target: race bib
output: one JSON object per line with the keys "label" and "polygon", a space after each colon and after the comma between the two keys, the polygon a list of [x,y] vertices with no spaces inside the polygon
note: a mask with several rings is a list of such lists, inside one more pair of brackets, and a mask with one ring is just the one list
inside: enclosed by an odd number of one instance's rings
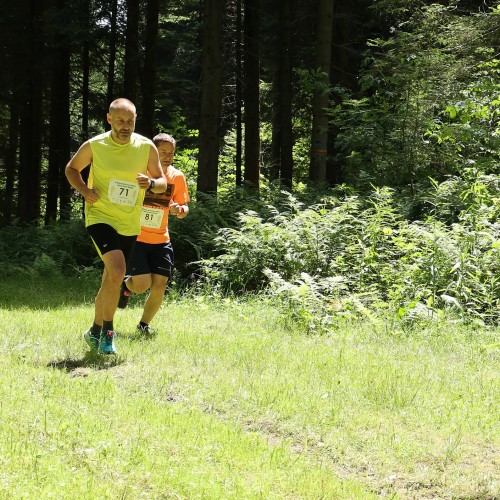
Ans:
{"label": "race bib", "polygon": [[157,208],[152,208],[143,206],[141,210],[141,226],[151,228],[161,228],[161,223],[163,218],[164,210]]}
{"label": "race bib", "polygon": [[139,185],[135,183],[128,182],[116,179],[110,179],[108,190],[108,197],[111,202],[122,205],[130,206],[134,206],[136,202],[139,192]]}

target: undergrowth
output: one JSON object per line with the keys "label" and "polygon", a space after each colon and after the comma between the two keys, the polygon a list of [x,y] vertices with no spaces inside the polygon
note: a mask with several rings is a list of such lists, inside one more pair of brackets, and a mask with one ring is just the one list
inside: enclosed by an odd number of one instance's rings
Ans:
{"label": "undergrowth", "polygon": [[[181,221],[173,219],[171,232],[176,258],[176,271],[171,293],[185,293],[189,290],[202,295],[219,295],[266,294],[278,305],[288,321],[303,323],[311,332],[327,331],[339,316],[372,318],[379,312],[388,310],[403,322],[433,319],[445,314],[467,322],[482,324],[497,322],[500,296],[500,227],[497,221],[500,209],[500,189],[497,177],[470,173],[468,177],[452,178],[443,183],[431,182],[416,195],[410,196],[387,187],[375,188],[363,195],[346,186],[330,190],[297,189],[293,194],[271,186],[262,191],[259,197],[250,197],[241,190],[225,190],[217,197],[208,197],[192,202],[189,217]],[[101,266],[81,220],[44,227],[14,225],[0,229],[0,259],[8,275],[57,277],[99,271]]]}

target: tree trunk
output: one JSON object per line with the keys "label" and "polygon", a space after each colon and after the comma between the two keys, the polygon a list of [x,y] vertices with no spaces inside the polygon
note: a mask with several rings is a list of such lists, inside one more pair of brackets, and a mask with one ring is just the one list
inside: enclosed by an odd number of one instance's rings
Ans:
{"label": "tree trunk", "polygon": [[[50,96],[49,152],[48,160],[45,223],[47,224],[57,219],[59,200],[60,204],[61,216],[64,212],[64,219],[69,219],[69,189],[64,189],[69,185],[64,175],[64,169],[70,155],[70,146],[69,142],[70,132],[70,113],[69,109],[70,99],[69,93],[70,51],[69,41],[63,29],[59,26],[54,26],[51,56],[52,78]],[[64,8],[65,0],[57,0],[55,8],[60,11]]]}
{"label": "tree trunk", "polygon": [[326,112],[329,104],[329,94],[331,55],[331,50],[333,27],[333,14],[334,0],[320,0],[318,14],[318,23],[316,45],[316,64],[314,69],[318,72],[316,84],[313,94],[313,117],[311,147],[310,180],[318,182],[326,182],[326,177],[327,144],[328,136],[328,117]]}
{"label": "tree trunk", "polygon": [[23,103],[20,114],[20,159],[18,205],[18,218],[26,223],[39,220],[41,211],[40,207],[41,199],[41,159],[43,108],[43,70],[44,66],[42,19],[44,4],[43,0],[32,0],[27,4],[29,12],[26,20],[29,36],[26,58],[24,59],[26,71],[24,84],[20,90],[23,95],[22,99]]}
{"label": "tree trunk", "polygon": [[150,138],[155,135],[155,119],[154,115],[155,111],[156,83],[157,55],[159,4],[159,0],[147,0],[146,21],[144,57],[143,97],[142,116],[139,131]]}
{"label": "tree trunk", "polygon": [[[117,0],[112,0],[111,5],[111,12],[109,32],[109,55],[108,64],[107,87],[107,106],[115,99],[115,78],[114,78],[116,59],[117,35],[117,15],[118,9]],[[105,129],[108,125],[105,120]]]}
{"label": "tree trunk", "polygon": [[[14,198],[14,189],[17,170],[18,158],[17,152],[19,141],[19,116],[18,103],[13,96],[9,106],[10,113],[9,120],[9,134],[8,145],[5,164],[6,170],[6,179],[3,209],[3,219],[6,224],[12,222],[12,217],[15,211]],[[16,61],[13,61],[14,67],[14,87],[16,87],[18,80],[19,72],[16,67]]]}
{"label": "tree trunk", "polygon": [[[90,51],[91,29],[92,4],[91,0],[84,0],[83,5],[82,21],[85,33],[83,37],[82,50],[82,76],[81,91],[82,99],[81,122],[81,134],[79,143],[82,143],[89,139],[90,134],[89,127],[89,104],[90,82]],[[66,185],[68,200],[68,205],[71,201],[71,194],[72,190],[66,178],[65,183],[60,186]],[[83,181],[87,182],[89,174],[89,169],[84,169],[81,173]],[[114,8],[114,24],[116,30],[116,1],[112,1],[112,11]],[[81,213],[84,217],[85,207],[85,200],[80,196],[81,204]],[[114,64],[115,46],[110,42],[109,51],[113,53],[113,66]],[[108,75],[108,93],[110,86],[109,73]],[[111,88],[113,87],[113,74],[111,77]],[[113,26],[113,20],[111,20],[111,26]],[[107,121],[103,124],[107,127]]]}
{"label": "tree trunk", "polygon": [[271,93],[272,97],[271,132],[271,150],[269,162],[269,178],[274,181],[280,179],[281,145],[280,115],[279,102],[279,93],[280,79],[279,70],[277,67],[273,73],[272,84],[272,89]]}
{"label": "tree trunk", "polygon": [[[366,31],[367,19],[365,0],[335,0],[333,24],[335,28],[332,39],[332,52],[330,76],[331,83],[349,89],[354,93],[359,92],[358,77],[362,58],[362,54],[366,47],[366,41],[371,35]],[[339,130],[336,126],[330,126],[328,136],[327,181],[329,185],[337,185],[343,182],[342,168],[345,164],[345,160],[338,157],[335,153],[336,141]],[[332,99],[336,105],[341,103],[341,98],[337,95],[333,95]]]}
{"label": "tree trunk", "polygon": [[219,134],[222,104],[222,22],[224,10],[224,0],[205,0],[203,19],[202,48],[201,99],[199,152],[198,163],[197,191],[204,193],[216,193],[218,180]]}
{"label": "tree trunk", "polygon": [[[7,49],[0,52],[0,64],[5,68],[10,68],[0,76],[2,80],[1,87],[9,90],[6,94],[5,104],[8,109],[8,130],[6,134],[6,142],[3,161],[2,178],[5,171],[5,190],[1,194],[2,199],[1,214],[1,224],[10,224],[16,212],[17,201],[16,184],[18,169],[19,123],[20,107],[24,98],[22,91],[25,80],[25,59],[27,51],[24,44],[27,43],[26,37],[20,40],[14,34],[21,35],[24,30],[20,30],[14,19],[27,19],[27,9],[25,4],[17,4],[15,9],[10,10],[10,16],[4,20],[4,26],[15,26],[15,33],[8,33],[0,28],[1,45]],[[16,89],[12,93],[9,89]]]}
{"label": "tree trunk", "polygon": [[139,72],[139,25],[140,9],[139,0],[126,0],[127,12],[126,34],[125,51],[124,78],[124,96],[136,104],[137,96],[137,88]]}
{"label": "tree trunk", "polygon": [[236,186],[242,186],[242,143],[243,139],[242,132],[242,82],[243,78],[242,57],[242,46],[241,42],[242,28],[242,0],[236,0],[236,39],[235,43],[236,71],[235,94],[236,120],[236,156],[235,160],[236,170]]}
{"label": "tree trunk", "polygon": [[292,124],[292,97],[291,76],[292,72],[291,63],[290,9],[290,5],[288,1],[286,2],[280,2],[280,38],[279,89],[279,98],[278,102],[279,110],[280,170],[280,177],[284,185],[291,187],[293,174],[293,147]]}
{"label": "tree trunk", "polygon": [[91,27],[90,23],[92,6],[90,0],[85,0],[83,8],[84,8],[82,21],[86,34],[84,37],[82,47],[82,85],[81,89],[82,101],[82,115],[81,138],[80,142],[86,141],[89,137],[89,93],[90,71],[90,46],[89,35],[86,35],[91,32]]}
{"label": "tree trunk", "polygon": [[244,17],[244,73],[245,77],[244,84],[244,123],[245,129],[244,182],[247,187],[258,190],[260,186],[260,120],[259,116],[260,112],[259,98],[260,64],[259,37],[260,11],[260,0],[245,0]]}

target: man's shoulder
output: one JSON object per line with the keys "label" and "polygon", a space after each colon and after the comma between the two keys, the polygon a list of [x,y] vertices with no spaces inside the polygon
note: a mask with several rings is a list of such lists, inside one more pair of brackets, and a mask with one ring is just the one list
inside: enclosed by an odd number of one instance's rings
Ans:
{"label": "man's shoulder", "polygon": [[185,177],[184,173],[180,170],[176,168],[172,165],[170,165],[167,170],[166,174],[167,180],[170,178],[174,180],[177,178],[181,178]]}
{"label": "man's shoulder", "polygon": [[151,139],[148,138],[140,134],[133,132],[131,138],[131,142],[132,142],[137,145],[142,145],[146,144],[150,146],[154,146],[154,144]]}
{"label": "man's shoulder", "polygon": [[110,133],[109,132],[104,132],[95,136],[90,138],[87,142],[91,144],[101,142],[107,139],[108,139]]}

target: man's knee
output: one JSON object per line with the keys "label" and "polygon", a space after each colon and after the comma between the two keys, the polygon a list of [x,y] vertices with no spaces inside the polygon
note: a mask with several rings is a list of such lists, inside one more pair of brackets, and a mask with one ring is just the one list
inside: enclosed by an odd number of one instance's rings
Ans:
{"label": "man's knee", "polygon": [[152,280],[151,287],[151,293],[161,295],[163,295],[167,286],[168,278],[161,276],[154,276]]}
{"label": "man's knee", "polygon": [[120,284],[123,280],[126,270],[126,263],[122,252],[116,251],[111,251],[103,256],[103,260],[105,264],[105,276],[108,281],[114,284]]}

